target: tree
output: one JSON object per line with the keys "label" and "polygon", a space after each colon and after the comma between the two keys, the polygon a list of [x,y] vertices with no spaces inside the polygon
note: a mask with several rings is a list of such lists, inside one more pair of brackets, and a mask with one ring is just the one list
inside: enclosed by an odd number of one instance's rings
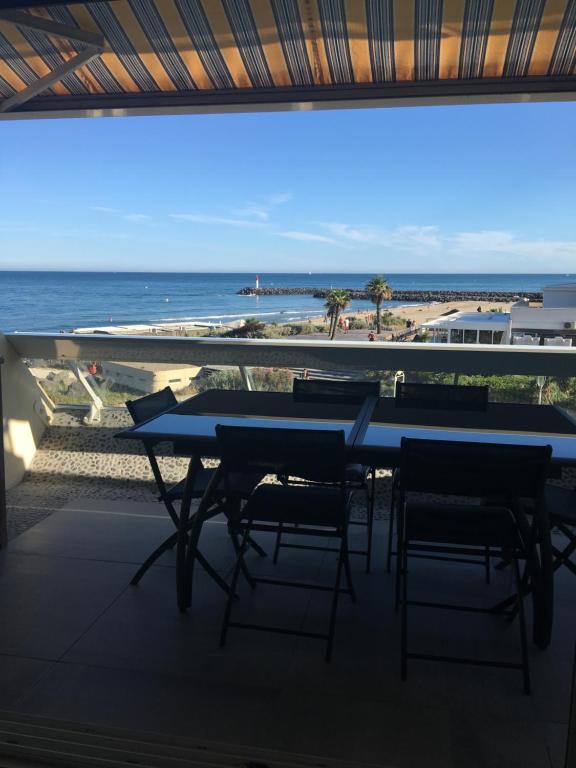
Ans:
{"label": "tree", "polygon": [[371,300],[376,306],[376,330],[379,335],[381,331],[381,308],[382,302],[391,298],[392,292],[386,280],[381,276],[376,276],[367,283],[366,288]]}
{"label": "tree", "polygon": [[330,339],[334,338],[339,319],[341,312],[346,309],[350,302],[350,296],[345,290],[339,289],[332,289],[326,297],[325,306],[327,310],[327,314],[330,319],[330,327],[329,329]]}

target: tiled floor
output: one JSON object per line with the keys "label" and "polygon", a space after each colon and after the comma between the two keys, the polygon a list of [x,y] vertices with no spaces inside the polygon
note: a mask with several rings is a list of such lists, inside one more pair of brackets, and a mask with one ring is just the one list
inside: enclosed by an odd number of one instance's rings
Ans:
{"label": "tiled floor", "polygon": [[[343,595],[339,612],[333,663],[324,663],[322,642],[232,629],[225,649],[217,647],[224,604],[223,594],[201,571],[196,575],[193,610],[183,616],[176,609],[174,557],[170,552],[135,588],[128,585],[134,569],[171,527],[157,504],[89,500],[72,502],[12,541],[0,558],[0,611],[5,620],[0,639],[0,707],[28,714],[322,756],[395,767],[561,768],[568,713],[569,679],[576,629],[576,612],[572,609],[576,582],[570,574],[558,573],[554,641],[545,653],[531,647],[534,695],[524,697],[519,672],[413,661],[406,684],[399,678],[399,622],[393,609],[391,577],[384,570],[385,529],[380,522],[375,541],[376,561],[372,575],[364,574],[360,558],[353,561],[358,602],[354,605]],[[509,658],[518,652],[518,629],[497,618],[415,610],[410,624],[413,646]],[[325,594],[260,585],[252,595],[244,584],[235,611],[240,615],[317,630],[325,627],[329,597]],[[491,586],[484,585],[482,569],[415,560],[409,572],[415,592],[489,603],[507,592],[510,575],[496,572]],[[279,566],[250,554],[253,571],[284,573],[326,582],[332,578],[335,562],[332,554],[283,550]],[[216,521],[207,525],[202,540],[204,552],[223,574],[228,574],[234,558],[224,525]]]}

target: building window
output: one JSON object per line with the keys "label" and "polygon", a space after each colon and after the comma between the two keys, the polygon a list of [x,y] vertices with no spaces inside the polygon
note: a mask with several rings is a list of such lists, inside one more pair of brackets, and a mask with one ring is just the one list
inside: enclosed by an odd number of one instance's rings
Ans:
{"label": "building window", "polygon": [[464,334],[463,330],[459,329],[453,329],[452,328],[450,337],[451,343],[463,343],[463,334]]}

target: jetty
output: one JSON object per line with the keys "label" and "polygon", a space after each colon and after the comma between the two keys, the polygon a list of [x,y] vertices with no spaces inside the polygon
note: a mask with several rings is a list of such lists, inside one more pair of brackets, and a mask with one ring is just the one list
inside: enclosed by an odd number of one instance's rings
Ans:
{"label": "jetty", "polygon": [[[436,302],[441,303],[459,301],[492,301],[501,303],[512,302],[523,298],[535,303],[542,303],[542,292],[528,292],[522,293],[495,291],[456,291],[444,290],[440,291],[428,290],[393,290],[391,300],[412,303],[429,303]],[[303,287],[245,287],[238,290],[238,295],[255,296],[309,295],[319,299],[325,299],[333,288]],[[344,290],[350,295],[350,299],[369,300],[370,296],[366,290],[362,289],[344,287],[339,290]]]}

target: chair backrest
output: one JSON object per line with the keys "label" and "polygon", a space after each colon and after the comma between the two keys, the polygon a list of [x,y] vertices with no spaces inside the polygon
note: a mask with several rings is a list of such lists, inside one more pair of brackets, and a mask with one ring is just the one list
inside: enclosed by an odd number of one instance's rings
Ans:
{"label": "chair backrest", "polygon": [[259,473],[284,474],[286,467],[290,467],[290,472],[297,476],[305,476],[312,471],[320,479],[324,478],[329,482],[345,482],[346,449],[344,432],[340,430],[325,430],[253,427],[241,427],[217,425],[216,432],[224,473]]}
{"label": "chair backrest", "polygon": [[294,379],[293,384],[293,397],[295,402],[319,402],[352,404],[362,404],[368,396],[380,397],[380,381],[346,381],[328,380]]}
{"label": "chair backrest", "polygon": [[396,387],[395,402],[396,407],[450,410],[486,411],[488,403],[488,386],[471,386],[436,384],[408,383],[399,382]]}
{"label": "chair backrest", "polygon": [[138,399],[126,402],[127,408],[135,424],[138,425],[148,420],[173,407],[177,404],[177,400],[171,388],[167,387],[164,389]]}
{"label": "chair backrest", "polygon": [[401,438],[401,465],[400,478],[401,492],[425,492],[446,495],[468,496],[480,498],[491,496],[509,499],[527,498],[538,499],[542,496],[551,454],[551,446],[501,445],[497,444]]}

